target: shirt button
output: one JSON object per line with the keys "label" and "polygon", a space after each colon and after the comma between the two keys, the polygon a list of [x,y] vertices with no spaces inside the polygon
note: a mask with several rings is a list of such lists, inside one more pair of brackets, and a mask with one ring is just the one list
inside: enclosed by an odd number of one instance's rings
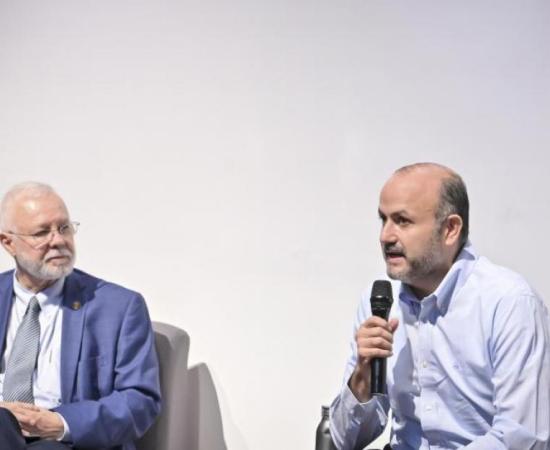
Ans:
{"label": "shirt button", "polygon": [[432,410],[432,406],[430,405],[426,405],[425,408],[425,410],[429,412],[430,411]]}
{"label": "shirt button", "polygon": [[422,367],[425,368],[429,367],[428,366],[428,365],[427,361],[423,361],[422,363]]}

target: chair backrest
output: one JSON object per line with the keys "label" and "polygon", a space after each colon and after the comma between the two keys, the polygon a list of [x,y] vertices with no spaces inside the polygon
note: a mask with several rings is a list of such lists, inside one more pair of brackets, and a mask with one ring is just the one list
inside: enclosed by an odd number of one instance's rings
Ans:
{"label": "chair backrest", "polygon": [[188,358],[190,339],[186,332],[174,326],[158,322],[152,322],[155,335],[155,344],[160,366],[160,379],[162,395],[162,411],[156,422],[136,444],[138,450],[180,450],[186,447],[186,442],[189,437],[185,419],[186,415],[188,385]]}

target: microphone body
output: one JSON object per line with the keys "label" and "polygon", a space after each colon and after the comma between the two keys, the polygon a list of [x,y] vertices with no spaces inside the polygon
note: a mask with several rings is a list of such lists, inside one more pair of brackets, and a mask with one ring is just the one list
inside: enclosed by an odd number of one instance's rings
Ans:
{"label": "microphone body", "polygon": [[[378,280],[373,283],[373,285],[370,298],[372,315],[388,320],[389,313],[393,300],[391,283],[386,280]],[[374,358],[371,362],[371,395],[381,395],[386,393],[386,367],[387,363],[386,358]]]}

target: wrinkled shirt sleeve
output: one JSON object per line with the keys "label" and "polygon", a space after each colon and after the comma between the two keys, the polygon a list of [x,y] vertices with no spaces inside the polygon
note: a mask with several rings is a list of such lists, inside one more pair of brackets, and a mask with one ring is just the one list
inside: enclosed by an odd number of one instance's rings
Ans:
{"label": "wrinkled shirt sleeve", "polygon": [[494,387],[494,403],[496,410],[491,429],[484,435],[479,437],[463,448],[469,450],[498,450],[519,449],[546,450],[550,449],[550,341],[549,334],[550,322],[547,311],[540,300],[534,294],[517,296],[513,301],[501,302],[494,315],[490,353],[493,372],[492,380]]}
{"label": "wrinkled shirt sleeve", "polygon": [[[454,300],[454,308],[447,312],[446,320],[419,321],[421,334],[415,335],[417,353],[421,337],[427,344],[419,360],[428,363],[419,365],[425,377],[439,370],[448,382],[434,389],[433,383],[420,384],[420,389],[401,384],[395,384],[395,376],[388,384],[390,394],[411,393],[414,404],[414,416],[406,412],[396,397],[391,398],[394,412],[406,425],[392,429],[392,443],[394,449],[413,448],[460,448],[466,450],[550,450],[550,319],[547,309],[539,296],[519,276],[481,260],[474,270],[464,272],[473,274],[454,285],[452,281],[461,278],[448,276],[447,294],[440,288],[440,301],[458,292]],[[386,396],[376,397],[365,403],[359,403],[347,385],[358,360],[354,336],[351,341],[351,355],[347,363],[342,387],[331,407],[331,431],[334,442],[339,450],[363,449],[381,434],[388,421],[389,400]],[[358,310],[353,332],[371,315],[369,297],[365,292]],[[402,331],[407,329],[408,321],[398,315]],[[433,317],[441,318],[440,309],[435,310],[432,302]],[[460,364],[476,369],[464,373]],[[469,408],[459,409],[462,404]],[[461,370],[454,370],[456,364]]]}
{"label": "wrinkled shirt sleeve", "polygon": [[364,292],[357,313],[353,333],[350,344],[351,355],[347,363],[342,388],[339,394],[332,403],[330,411],[330,428],[333,441],[339,450],[362,449],[382,433],[388,420],[389,402],[387,396],[377,396],[365,403],[360,403],[349,388],[348,382],[357,362],[357,352],[355,340],[355,335],[359,327],[371,314],[368,294]]}
{"label": "wrinkled shirt sleeve", "polygon": [[347,385],[345,385],[340,394],[333,402],[331,406],[331,434],[336,447],[340,450],[344,450],[361,449],[376,439],[383,431],[386,425],[388,418],[387,413],[389,405],[388,404],[387,396],[377,396],[365,403],[359,403]]}

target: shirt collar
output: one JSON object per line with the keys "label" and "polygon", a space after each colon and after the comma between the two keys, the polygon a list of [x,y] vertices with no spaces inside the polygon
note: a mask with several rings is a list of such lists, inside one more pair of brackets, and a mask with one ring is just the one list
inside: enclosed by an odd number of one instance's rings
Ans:
{"label": "shirt collar", "polygon": [[22,301],[26,307],[33,296],[37,298],[42,311],[46,311],[52,307],[56,307],[60,305],[62,300],[62,295],[65,279],[63,276],[50,286],[42,291],[35,293],[25,288],[17,279],[15,270],[14,272],[13,279],[13,288],[16,298]]}
{"label": "shirt collar", "polygon": [[[458,293],[465,283],[478,258],[478,257],[469,240],[461,251],[450,269],[434,292],[423,299],[423,301],[435,298],[435,303],[443,315],[446,312],[453,297]],[[399,295],[400,300],[410,304],[418,303],[419,301],[407,284],[401,283]]]}

